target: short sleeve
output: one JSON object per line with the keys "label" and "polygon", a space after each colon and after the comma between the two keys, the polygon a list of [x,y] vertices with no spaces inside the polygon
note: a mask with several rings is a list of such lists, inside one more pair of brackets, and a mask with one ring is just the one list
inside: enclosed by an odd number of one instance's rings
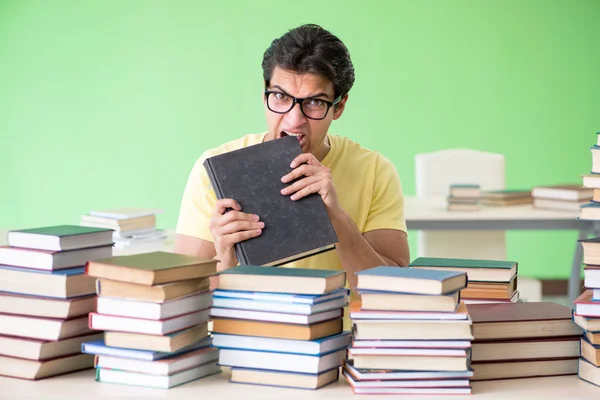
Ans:
{"label": "short sleeve", "polygon": [[377,163],[375,171],[374,184],[371,203],[364,230],[364,232],[379,229],[395,229],[407,232],[404,211],[404,198],[400,178],[394,165],[384,157],[379,155],[377,159]]}
{"label": "short sleeve", "polygon": [[202,239],[208,241],[213,242],[213,238],[209,226],[212,213],[216,205],[216,197],[214,191],[211,186],[207,173],[203,165],[204,160],[207,158],[204,154],[197,161],[193,167],[187,181],[181,203],[178,221],[175,233]]}

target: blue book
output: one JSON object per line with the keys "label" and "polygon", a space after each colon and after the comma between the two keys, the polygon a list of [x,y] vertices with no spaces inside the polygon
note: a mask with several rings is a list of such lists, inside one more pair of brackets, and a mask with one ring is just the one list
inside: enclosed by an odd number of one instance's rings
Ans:
{"label": "blue book", "polygon": [[464,272],[437,270],[424,270],[399,267],[382,266],[364,270],[356,273],[358,280],[357,289],[361,290],[368,290],[383,291],[401,293],[407,293],[441,295],[451,293],[466,287],[467,283],[467,278]]}
{"label": "blue book", "polygon": [[58,298],[62,299],[78,297],[89,295],[95,293],[95,278],[84,275],[84,267],[79,267],[56,270],[44,270],[0,265],[0,291],[19,294]]}
{"label": "blue book", "polygon": [[213,346],[220,348],[224,348],[248,350],[310,355],[319,356],[347,348],[350,344],[351,340],[351,332],[342,332],[342,333],[314,340],[302,340],[282,339],[262,337],[252,337],[248,336],[213,333]]}
{"label": "blue book", "polygon": [[219,274],[219,288],[227,290],[281,293],[306,294],[317,295],[330,293],[343,288],[346,282],[345,271],[293,268],[281,268],[247,265],[242,265],[224,271]]}
{"label": "blue book", "polygon": [[320,303],[347,296],[349,296],[349,289],[342,288],[326,294],[320,295],[304,295],[280,293],[261,292],[239,291],[216,289],[213,293],[213,298],[218,297],[236,299],[244,299],[271,302],[299,304],[306,304],[310,305]]}
{"label": "blue book", "polygon": [[81,350],[82,353],[97,355],[111,356],[148,361],[153,361],[167,358],[175,356],[210,346],[212,341],[210,337],[205,338],[205,339],[174,352],[164,352],[121,348],[106,346],[103,340],[97,340],[95,341],[82,343]]}
{"label": "blue book", "polygon": [[317,374],[300,373],[272,370],[245,368],[232,368],[230,382],[237,383],[279,387],[300,389],[315,390],[335,382],[339,379],[339,366]]}

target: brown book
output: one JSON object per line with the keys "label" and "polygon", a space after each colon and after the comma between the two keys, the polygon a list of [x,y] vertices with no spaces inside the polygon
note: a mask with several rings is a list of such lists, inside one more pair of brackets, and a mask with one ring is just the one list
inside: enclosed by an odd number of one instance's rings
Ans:
{"label": "brown book", "polygon": [[547,302],[531,302],[528,303],[468,304],[468,310],[473,322],[473,334],[476,341],[498,339],[512,339],[571,336],[581,335],[582,331],[571,320],[571,309],[555,303]]}
{"label": "brown book", "polygon": [[423,356],[405,355],[401,356],[395,355],[353,355],[354,367],[360,369],[377,369],[375,370],[388,369],[393,370],[430,371],[434,369],[437,371],[465,371],[469,369],[469,357],[461,356],[462,357],[440,356]]}
{"label": "brown book", "polygon": [[148,253],[113,257],[87,262],[85,272],[89,276],[145,285],[154,285],[171,282],[208,277],[216,274],[216,260],[208,259],[202,259],[192,256],[159,251]]}
{"label": "brown book", "polygon": [[465,289],[461,290],[460,294],[462,298],[477,299],[475,298],[490,299],[510,299],[517,288],[517,277],[516,274],[509,283],[489,282],[484,282],[470,281]]}
{"label": "brown book", "polygon": [[238,335],[299,340],[313,340],[337,334],[342,332],[342,318],[322,322],[309,325],[300,325],[246,320],[232,319],[213,318],[213,333],[231,334]]}
{"label": "brown book", "polygon": [[88,327],[88,317],[84,316],[69,320],[50,318],[22,316],[18,315],[0,314],[0,335],[4,335],[45,340],[59,340],[82,335],[88,333],[93,333],[93,330]]}
{"label": "brown book", "polygon": [[578,357],[580,353],[579,345],[580,339],[579,335],[570,337],[556,338],[505,340],[497,340],[472,343],[472,361],[524,360],[573,357]]}
{"label": "brown book", "polygon": [[525,199],[530,201],[531,195],[531,190],[517,190],[505,189],[507,190],[484,191],[482,196],[484,200],[495,200],[499,201],[515,199]]}
{"label": "brown book", "polygon": [[460,291],[456,291],[447,295],[425,295],[400,293],[372,292],[360,293],[362,303],[361,307],[365,310],[373,310],[404,311],[408,310],[415,311],[450,312],[455,311],[458,305],[460,296]]}
{"label": "brown book", "polygon": [[573,322],[587,332],[600,332],[600,318],[582,316],[577,314],[573,314]]}
{"label": "brown book", "polygon": [[208,290],[210,285],[210,278],[199,278],[151,286],[117,281],[108,279],[98,279],[96,282],[96,291],[99,296],[113,297],[132,300],[145,301],[160,303],[173,299],[185,296],[192,293]]}
{"label": "brown book", "polygon": [[88,296],[70,299],[58,299],[54,298],[13,294],[0,292],[0,313],[46,317],[50,318],[69,319],[85,315],[94,310],[96,296]]}
{"label": "brown book", "polygon": [[45,361],[30,360],[18,358],[0,356],[0,375],[31,380],[36,380],[91,368],[93,368],[94,356],[87,354],[79,354]]}
{"label": "brown book", "polygon": [[121,332],[117,331],[113,332],[108,331],[104,333],[104,341],[106,346],[113,347],[135,349],[143,349],[151,351],[170,352],[174,352],[206,338],[208,335],[208,325],[206,322],[192,327],[166,335],[152,335],[136,333]]}
{"label": "brown book", "polygon": [[102,339],[102,333],[94,333],[56,341],[47,341],[18,337],[4,336],[0,336],[0,355],[41,361],[48,360],[75,354],[80,354],[82,343],[89,342]]}
{"label": "brown book", "polygon": [[592,201],[596,202],[600,202],[600,189],[593,189],[593,196]]}
{"label": "brown book", "polygon": [[502,207],[504,206],[508,206],[528,204],[532,204],[532,198],[528,196],[529,197],[520,197],[501,199],[492,199],[484,198],[481,203],[482,205],[495,207],[496,206]]}
{"label": "brown book", "polygon": [[474,374],[471,380],[474,381],[503,379],[525,378],[551,376],[570,375],[577,374],[578,366],[578,357],[568,358],[540,360],[505,361],[475,362],[471,364]]}
{"label": "brown book", "polygon": [[600,332],[596,332],[586,331],[585,334],[585,336],[590,343],[594,345],[600,345]]}
{"label": "brown book", "polygon": [[587,382],[591,383],[597,386],[600,386],[600,367],[595,366],[583,358],[579,359],[579,366],[578,370],[580,379]]}
{"label": "brown book", "polygon": [[588,341],[585,336],[579,340],[580,342],[581,356],[591,363],[596,367],[600,366],[600,346],[595,346]]}

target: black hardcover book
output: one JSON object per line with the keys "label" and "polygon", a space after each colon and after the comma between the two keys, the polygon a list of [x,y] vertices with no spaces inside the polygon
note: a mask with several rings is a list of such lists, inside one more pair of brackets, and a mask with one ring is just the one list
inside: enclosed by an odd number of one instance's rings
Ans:
{"label": "black hardcover book", "polygon": [[289,195],[281,195],[280,190],[289,185],[281,182],[281,178],[292,170],[290,164],[302,151],[295,137],[284,137],[208,158],[203,162],[218,199],[229,198],[236,200],[244,212],[258,215],[265,225],[260,236],[236,244],[236,254],[240,264],[249,265],[277,266],[335,248],[338,239],[320,195],[312,194],[296,201],[291,200]]}

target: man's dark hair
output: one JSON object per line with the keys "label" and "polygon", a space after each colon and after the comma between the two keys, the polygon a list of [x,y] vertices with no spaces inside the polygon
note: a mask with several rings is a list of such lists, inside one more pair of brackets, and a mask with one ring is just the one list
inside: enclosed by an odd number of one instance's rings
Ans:
{"label": "man's dark hair", "polygon": [[354,83],[354,68],[347,48],[340,39],[330,32],[315,24],[307,24],[291,30],[279,38],[274,40],[264,54],[262,63],[263,75],[266,87],[268,87],[274,70],[276,66],[286,70],[294,71],[299,74],[310,73],[322,76],[333,83],[335,92],[334,97],[347,94]]}

